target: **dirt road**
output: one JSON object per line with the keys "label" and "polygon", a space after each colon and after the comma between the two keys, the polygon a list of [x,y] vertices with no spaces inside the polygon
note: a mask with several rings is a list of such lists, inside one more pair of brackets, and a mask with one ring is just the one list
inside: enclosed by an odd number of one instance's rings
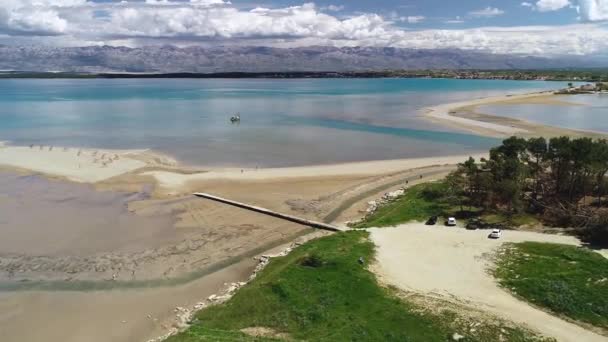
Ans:
{"label": "dirt road", "polygon": [[470,231],[463,229],[438,226],[430,227],[417,223],[413,223],[393,228],[371,229],[371,237],[378,247],[376,268],[382,280],[407,291],[412,291],[451,300],[490,312],[498,316],[523,325],[548,336],[564,342],[595,341],[608,341],[608,338],[586,330],[579,326],[555,317],[518,299],[499,287],[493,277],[487,272],[494,251],[504,242],[539,241],[578,245],[579,241],[572,237],[512,231],[505,232],[500,240],[487,239],[488,231]]}

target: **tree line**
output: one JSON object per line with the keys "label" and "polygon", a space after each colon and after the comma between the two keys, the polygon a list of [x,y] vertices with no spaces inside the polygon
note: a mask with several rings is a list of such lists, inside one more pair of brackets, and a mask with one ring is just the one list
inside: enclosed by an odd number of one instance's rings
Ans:
{"label": "tree line", "polygon": [[458,169],[449,175],[446,180],[453,195],[459,201],[461,206],[473,206],[485,209],[504,211],[507,215],[524,212],[535,214],[547,225],[561,227],[575,227],[586,238],[595,243],[608,244],[608,184],[606,177],[608,170],[608,142],[604,139],[557,137],[547,140],[541,137],[527,139],[512,137],[503,141],[501,145],[490,150],[489,158],[478,161],[472,158],[459,165]]}

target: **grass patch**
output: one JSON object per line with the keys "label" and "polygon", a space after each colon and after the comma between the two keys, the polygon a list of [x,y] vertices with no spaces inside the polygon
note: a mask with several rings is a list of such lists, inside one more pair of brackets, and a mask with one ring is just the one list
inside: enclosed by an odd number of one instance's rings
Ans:
{"label": "grass patch", "polygon": [[518,227],[526,225],[535,225],[541,223],[534,215],[527,213],[516,213],[511,215],[507,215],[503,213],[491,212],[493,213],[483,213],[480,217],[483,221],[489,224],[505,225],[508,226]]}
{"label": "grass patch", "polygon": [[608,260],[599,254],[592,251],[574,246],[531,242],[510,244],[505,250],[505,254],[500,258],[495,274],[501,284],[525,299],[539,306],[544,307],[558,314],[608,330]]}
{"label": "grass patch", "polygon": [[440,218],[437,223],[441,225],[447,217],[454,217],[463,222],[473,218],[481,219],[485,224],[500,227],[518,227],[526,225],[534,225],[540,222],[534,215],[523,212],[509,215],[496,210],[485,210],[479,207],[471,206],[464,202],[471,202],[465,198],[460,199],[464,205],[455,204],[455,199],[448,196],[449,192],[448,185],[443,182],[417,184],[407,190],[403,196],[379,207],[373,214],[369,215],[359,222],[351,225],[352,228],[389,227],[413,221],[425,221],[432,216],[436,216]]}
{"label": "grass patch", "polygon": [[[489,328],[479,328],[475,335],[464,330],[468,325],[457,319],[454,312],[431,313],[404,301],[396,296],[392,290],[379,286],[374,275],[358,262],[361,256],[367,262],[373,258],[374,247],[368,238],[368,233],[361,231],[334,234],[334,235],[315,240],[297,248],[287,256],[275,259],[261,272],[255,280],[237,292],[235,296],[226,303],[208,308],[198,313],[194,323],[187,331],[170,338],[168,342],[221,341],[248,341],[240,331],[247,328],[262,327],[295,340],[320,341],[447,341],[455,331],[467,336],[467,341],[495,341],[497,332],[503,329],[507,341],[531,341],[536,339],[524,330],[497,326]],[[268,339],[256,339],[251,337],[250,341],[271,341]]]}
{"label": "grass patch", "polygon": [[447,184],[440,182],[419,184],[407,189],[403,196],[378,208],[376,212],[370,215],[360,222],[352,226],[356,228],[381,227],[393,226],[411,221],[426,221],[429,217],[434,215],[441,216],[450,210],[451,206],[445,197],[447,190]]}
{"label": "grass patch", "polygon": [[276,339],[249,336],[239,331],[230,331],[206,328],[199,325],[195,325],[184,332],[177,336],[170,337],[167,341],[193,342],[202,341],[209,341],[218,342],[223,341],[256,342],[270,342],[281,341]]}

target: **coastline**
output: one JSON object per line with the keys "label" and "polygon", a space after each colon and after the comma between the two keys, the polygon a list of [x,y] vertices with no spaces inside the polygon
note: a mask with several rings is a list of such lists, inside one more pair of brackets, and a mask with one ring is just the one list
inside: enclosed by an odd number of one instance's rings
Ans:
{"label": "coastline", "polygon": [[542,91],[516,95],[508,94],[500,96],[487,97],[468,101],[451,103],[429,107],[422,109],[423,116],[428,120],[450,127],[464,130],[478,135],[496,138],[505,138],[510,136],[531,137],[537,136],[552,137],[565,135],[574,137],[589,136],[596,138],[606,137],[608,133],[585,130],[578,130],[552,126],[525,120],[511,118],[478,112],[478,107],[483,105],[500,104],[535,104],[582,105],[565,101],[558,98],[554,91]]}
{"label": "coastline", "polygon": [[[160,214],[176,218],[172,229],[187,233],[179,243],[122,255],[114,253],[100,261],[111,266],[102,272],[96,271],[99,265],[94,257],[53,259],[45,260],[48,270],[36,268],[40,260],[31,255],[21,255],[12,261],[22,279],[16,278],[15,282],[27,280],[53,281],[76,284],[80,282],[106,283],[95,291],[82,291],[75,286],[68,291],[39,290],[18,292],[13,299],[0,289],[0,307],[16,313],[17,298],[26,302],[31,312],[37,311],[36,298],[43,298],[48,302],[65,302],[72,306],[77,302],[87,302],[92,305],[102,297],[105,302],[100,312],[79,320],[100,321],[99,327],[90,325],[79,333],[94,332],[101,333],[100,328],[121,331],[113,340],[130,341],[168,330],[176,316],[172,309],[177,305],[188,307],[202,294],[218,293],[223,280],[220,275],[229,273],[230,281],[237,282],[248,276],[255,265],[251,260],[251,253],[262,246],[276,246],[307,232],[301,226],[192,198],[192,192],[203,191],[311,219],[322,220],[329,217],[340,223],[361,215],[367,201],[382,192],[401,186],[405,180],[411,180],[409,184],[441,178],[470,155],[459,155],[261,169],[252,169],[207,167],[191,168],[179,164],[170,157],[147,150],[114,150],[69,148],[45,146],[15,146],[0,142],[0,167],[12,172],[38,173],[47,178],[68,182],[90,184],[99,190],[139,192],[144,185],[152,185],[149,198],[138,198],[128,203],[127,210],[134,215],[150,216]],[[537,101],[556,101],[552,92],[538,92],[521,95],[507,95],[448,104],[426,108],[425,116],[431,120],[491,137],[546,135],[606,135],[545,126],[529,122],[476,113],[477,106],[488,104]],[[224,265],[215,272],[174,285],[170,281],[217,264]],[[32,316],[23,313],[15,314],[25,320],[47,320],[55,314],[49,309]],[[49,328],[58,339],[64,338],[68,328],[62,320],[63,328]],[[126,291],[121,285],[139,282],[145,290],[133,285],[140,293]],[[118,308],[128,311],[128,319],[111,313]],[[140,308],[135,304],[135,298],[146,299],[146,305]],[[8,320],[0,319],[0,326],[15,323],[13,316]],[[147,286],[159,279],[164,280],[159,287]],[[65,316],[78,321],[76,313],[71,312]],[[474,158],[485,157],[488,153],[475,153]],[[177,292],[181,302],[170,299]]]}
{"label": "coastline", "polygon": [[[269,248],[289,242],[310,232],[306,227],[191,197],[193,192],[202,190],[236,200],[303,217],[321,221],[330,216],[340,223],[361,215],[366,206],[366,199],[400,186],[406,180],[427,181],[440,178],[469,156],[454,156],[266,169],[194,168],[178,165],[169,157],[144,150],[114,150],[63,148],[13,146],[9,144],[0,148],[0,167],[8,173],[31,175],[24,182],[42,178],[62,184],[68,190],[59,200],[90,206],[88,199],[74,198],[70,186],[92,186],[95,190],[128,192],[135,194],[124,209],[128,214],[145,217],[172,217],[174,224],[167,229],[182,234],[177,243],[134,250],[123,253],[115,251],[86,255],[41,255],[34,249],[18,255],[0,255],[0,280],[8,282],[0,293],[0,308],[14,314],[0,319],[0,327],[6,327],[9,339],[24,339],[22,323],[33,320],[57,322],[28,336],[34,341],[42,334],[69,341],[73,336],[69,327],[75,324],[85,326],[78,333],[104,340],[103,330],[117,331],[114,341],[143,340],[161,335],[175,323],[175,306],[190,307],[204,296],[216,293],[223,288],[222,281],[239,282],[247,278],[255,265],[251,256],[267,253],[259,248]],[[94,304],[101,299],[105,302],[85,318],[69,310],[57,317],[55,309],[39,308],[39,299],[58,308],[84,303]],[[100,239],[88,237],[86,229],[80,234],[71,219],[60,221],[71,226],[72,237],[68,238],[77,248],[96,247]],[[130,227],[134,236],[149,229],[148,225]],[[64,230],[55,231],[49,221],[44,234],[61,234]],[[145,305],[134,305],[136,297],[146,301]],[[102,225],[94,234],[108,234]],[[151,186],[144,196],[138,196],[146,186]],[[222,280],[221,274],[230,274],[230,280]],[[49,207],[60,210],[54,202],[49,202]],[[13,291],[24,284],[26,291]],[[3,200],[13,200],[9,194]],[[19,241],[28,241],[28,235]],[[230,270],[239,269],[236,275]],[[99,157],[96,163],[93,154]],[[211,274],[202,271],[213,270]]]}

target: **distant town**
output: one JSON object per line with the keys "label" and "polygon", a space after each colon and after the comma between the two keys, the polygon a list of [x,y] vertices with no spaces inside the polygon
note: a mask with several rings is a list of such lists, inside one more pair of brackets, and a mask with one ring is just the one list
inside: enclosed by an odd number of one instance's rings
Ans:
{"label": "distant town", "polygon": [[205,73],[88,73],[8,71],[0,72],[0,78],[274,78],[278,79],[293,78],[438,78],[461,79],[520,80],[564,81],[573,82],[588,82],[593,83],[608,82],[608,69],[580,69],[576,70],[401,70],[334,72],[321,71],[317,72],[300,72],[296,71],[280,72],[227,72]]}

